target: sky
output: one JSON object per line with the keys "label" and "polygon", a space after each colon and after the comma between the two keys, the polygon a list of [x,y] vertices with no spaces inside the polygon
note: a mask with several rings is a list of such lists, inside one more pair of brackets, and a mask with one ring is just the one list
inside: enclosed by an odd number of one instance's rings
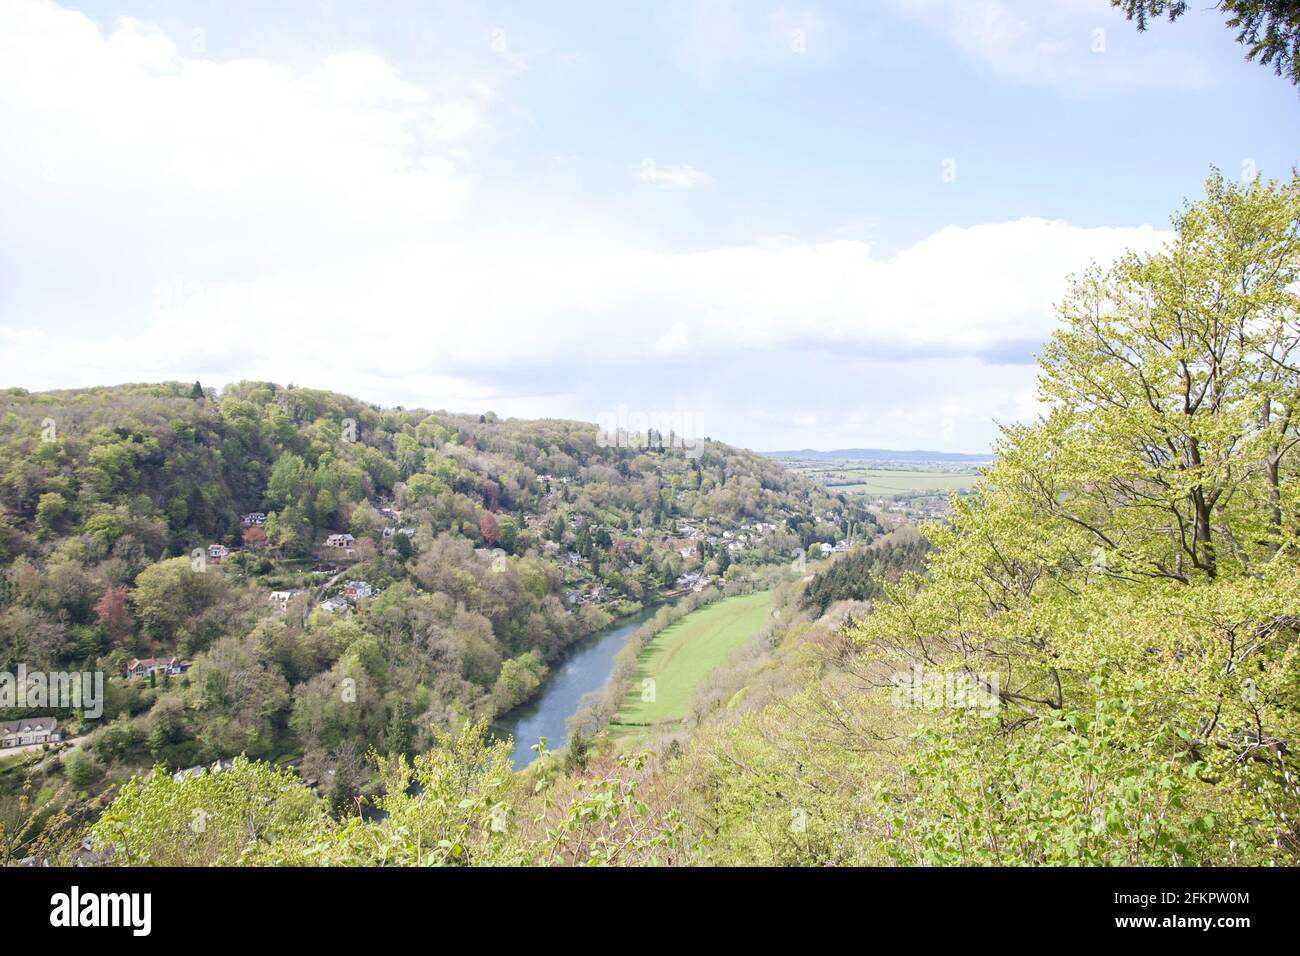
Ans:
{"label": "sky", "polygon": [[220,386],[247,378],[331,389],[384,405],[600,421],[639,416],[689,422],[694,433],[758,449],[873,447],[985,452],[1001,425],[1035,416],[1035,354],[1051,331],[1068,275],[1166,242],[1169,217],[1217,165],[1229,176],[1287,176],[1300,157],[1300,95],[1268,69],[1250,62],[1208,2],[1141,34],[1104,0],[873,0],[855,3],[676,0],[649,5],[561,2],[197,2],[0,0],[0,384],[37,390],[168,379]]}

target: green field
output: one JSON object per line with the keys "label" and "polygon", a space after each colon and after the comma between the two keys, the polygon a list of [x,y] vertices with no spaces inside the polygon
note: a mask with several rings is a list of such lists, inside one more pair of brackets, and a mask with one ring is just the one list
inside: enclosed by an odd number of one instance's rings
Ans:
{"label": "green field", "polygon": [[[634,734],[640,731],[640,726],[665,721],[679,721],[687,715],[695,687],[712,671],[727,661],[733,652],[760,630],[769,618],[772,607],[772,593],[766,591],[726,599],[694,611],[656,636],[641,653],[638,674],[610,729],[616,735]],[[643,701],[643,679],[654,679],[654,701]]]}
{"label": "green field", "polygon": [[974,474],[876,469],[855,469],[823,478],[833,481],[842,481],[848,479],[853,483],[830,485],[832,491],[884,496],[932,491],[940,492],[968,490],[979,476]]}

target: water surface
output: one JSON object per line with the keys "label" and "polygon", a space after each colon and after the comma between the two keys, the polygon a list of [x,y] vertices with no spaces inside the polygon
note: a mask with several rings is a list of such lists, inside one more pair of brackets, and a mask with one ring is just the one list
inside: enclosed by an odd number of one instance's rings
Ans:
{"label": "water surface", "polygon": [[500,740],[513,736],[515,742],[512,757],[514,768],[519,769],[530,764],[537,754],[531,748],[545,735],[547,750],[558,750],[567,740],[566,720],[577,711],[579,702],[586,693],[603,688],[612,676],[615,657],[630,635],[657,612],[657,605],[629,617],[623,618],[575,646],[569,655],[554,665],[539,694],[530,701],[504,715],[492,724],[492,731]]}

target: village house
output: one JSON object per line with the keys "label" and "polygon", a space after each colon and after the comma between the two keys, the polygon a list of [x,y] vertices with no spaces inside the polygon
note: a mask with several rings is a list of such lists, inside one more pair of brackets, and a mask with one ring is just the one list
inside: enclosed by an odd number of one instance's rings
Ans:
{"label": "village house", "polygon": [[371,597],[374,593],[374,589],[366,581],[349,581],[345,583],[343,591],[344,597],[351,600],[357,600]]}
{"label": "village house", "polygon": [[266,522],[267,518],[266,514],[261,512],[253,512],[241,516],[241,524],[245,527],[263,526]]}
{"label": "village house", "polygon": [[177,675],[188,669],[188,664],[182,662],[174,657],[162,658],[132,659],[126,664],[126,677],[146,677],[155,672],[172,675]]}
{"label": "village house", "polygon": [[207,551],[207,558],[214,563],[219,563],[230,554],[230,550],[221,544],[213,543],[208,546]]}
{"label": "village house", "polygon": [[332,597],[321,603],[318,606],[321,611],[328,614],[339,613],[345,613],[350,610],[350,606],[347,601],[340,597]]}
{"label": "village house", "polygon": [[57,720],[50,717],[36,717],[5,722],[0,729],[0,749],[60,741],[61,735],[57,730]]}
{"label": "village house", "polygon": [[710,582],[710,577],[701,570],[696,570],[679,576],[676,581],[676,586],[683,589],[688,588],[696,592],[702,591],[707,587]]}
{"label": "village house", "polygon": [[194,778],[204,776],[208,771],[215,775],[230,769],[234,767],[234,758],[221,758],[214,762],[210,769],[201,765],[177,771],[172,776],[175,781],[180,782],[188,778]]}
{"label": "village house", "polygon": [[275,613],[286,613],[289,602],[294,594],[302,592],[293,590],[270,591],[269,600]]}
{"label": "village house", "polygon": [[340,534],[332,534],[327,537],[325,541],[325,547],[342,548],[350,548],[354,546],[355,542],[355,537],[349,533],[342,533]]}

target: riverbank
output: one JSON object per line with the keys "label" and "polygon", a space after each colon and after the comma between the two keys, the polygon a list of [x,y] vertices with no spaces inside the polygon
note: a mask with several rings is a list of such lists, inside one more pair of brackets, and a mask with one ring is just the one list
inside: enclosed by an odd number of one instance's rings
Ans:
{"label": "riverbank", "polygon": [[536,759],[533,747],[544,737],[548,751],[559,749],[567,740],[567,721],[578,710],[584,696],[608,683],[614,671],[615,659],[632,634],[655,616],[666,605],[656,604],[624,617],[571,646],[566,655],[551,666],[546,679],[532,698],[498,717],[491,724],[492,733],[499,739],[513,738],[512,762],[516,769],[521,769]]}

